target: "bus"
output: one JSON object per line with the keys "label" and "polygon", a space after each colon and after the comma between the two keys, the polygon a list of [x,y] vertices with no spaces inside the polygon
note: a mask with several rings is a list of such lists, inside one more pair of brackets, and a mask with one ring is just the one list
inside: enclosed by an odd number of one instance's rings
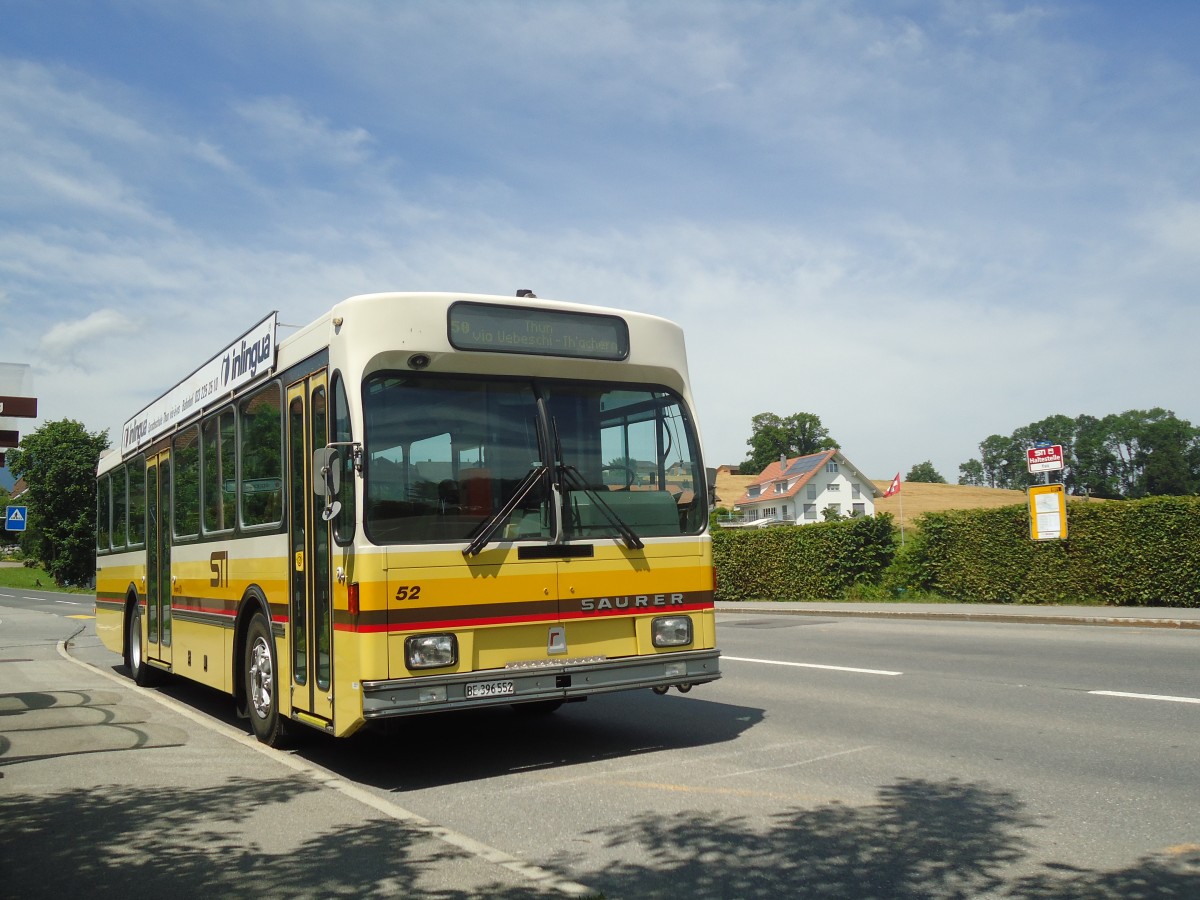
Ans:
{"label": "bus", "polygon": [[273,312],[124,424],[119,445],[97,467],[96,632],[142,686],[170,673],[230,694],[260,741],[276,747],[302,726],[346,737],[366,724],[412,715],[510,704],[525,712],[547,711],[597,694],[643,688],[685,691],[720,677],[714,622],[715,579],[708,528],[710,495],[691,398],[682,330],[652,315],[541,299],[524,290],[515,297],[441,293],[380,293],[350,297],[280,341]]}

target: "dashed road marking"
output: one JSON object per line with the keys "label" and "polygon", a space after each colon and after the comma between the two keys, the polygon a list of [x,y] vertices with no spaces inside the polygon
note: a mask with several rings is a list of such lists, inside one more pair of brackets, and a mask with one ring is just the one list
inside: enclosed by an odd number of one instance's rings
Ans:
{"label": "dashed road marking", "polygon": [[886,676],[900,676],[903,672],[862,668],[785,661],[735,657],[722,654],[721,659],[725,660],[792,667],[806,668]]}
{"label": "dashed road marking", "polygon": [[1092,695],[1163,701],[1196,704],[1200,704],[1200,698],[1174,696],[1113,691],[1098,690],[1087,692]]}

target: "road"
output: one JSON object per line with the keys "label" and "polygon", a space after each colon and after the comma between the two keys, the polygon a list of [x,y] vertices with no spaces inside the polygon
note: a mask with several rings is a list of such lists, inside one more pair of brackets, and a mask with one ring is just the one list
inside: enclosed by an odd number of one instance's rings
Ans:
{"label": "road", "polygon": [[[724,680],[686,695],[610,697],[567,708],[550,720],[527,723],[498,711],[422,728],[422,740],[366,738],[354,756],[320,752],[319,762],[383,791],[402,792],[407,807],[515,854],[536,858],[611,896],[795,896],[801,884],[824,896],[1075,896],[1105,885],[1200,879],[1200,678],[1198,634],[1143,629],[814,619],[767,615],[720,617]],[[1111,696],[1092,691],[1180,697],[1170,701]]]}
{"label": "road", "polygon": [[[342,780],[477,841],[602,892],[605,897],[1200,897],[1200,665],[1200,633],[1158,629],[800,617],[766,614],[718,616],[725,678],[684,695],[632,694],[593,698],[547,717],[523,717],[503,709],[407,720],[392,734],[366,733],[341,743],[313,735],[294,754]],[[228,702],[204,689],[172,682],[164,691],[234,725]]]}

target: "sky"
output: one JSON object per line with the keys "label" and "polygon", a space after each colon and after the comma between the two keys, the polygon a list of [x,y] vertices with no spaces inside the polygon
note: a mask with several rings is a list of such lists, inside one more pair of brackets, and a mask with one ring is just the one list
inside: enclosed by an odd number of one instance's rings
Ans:
{"label": "sky", "polygon": [[952,484],[981,441],[1055,414],[1098,415],[1159,406],[1200,425],[1200,53],[1200,4],[973,0],[737,2],[405,2],[0,0],[0,362],[29,365],[42,421],[70,418],[118,439],[122,423],[273,309],[284,323],[305,324],[346,296],[387,289],[511,293],[527,287],[542,297],[647,311],[683,325],[708,466],[743,461],[755,413],[816,413],[852,463],[872,478],[888,479],[927,459]]}

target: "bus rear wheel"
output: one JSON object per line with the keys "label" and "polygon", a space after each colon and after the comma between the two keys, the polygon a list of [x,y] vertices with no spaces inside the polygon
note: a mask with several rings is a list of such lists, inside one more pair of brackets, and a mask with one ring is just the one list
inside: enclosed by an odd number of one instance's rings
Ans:
{"label": "bus rear wheel", "polygon": [[279,712],[278,689],[278,679],[274,643],[269,625],[263,615],[255,613],[248,627],[244,655],[244,684],[247,710],[253,731],[257,739],[268,746],[278,747],[286,743],[287,727]]}

